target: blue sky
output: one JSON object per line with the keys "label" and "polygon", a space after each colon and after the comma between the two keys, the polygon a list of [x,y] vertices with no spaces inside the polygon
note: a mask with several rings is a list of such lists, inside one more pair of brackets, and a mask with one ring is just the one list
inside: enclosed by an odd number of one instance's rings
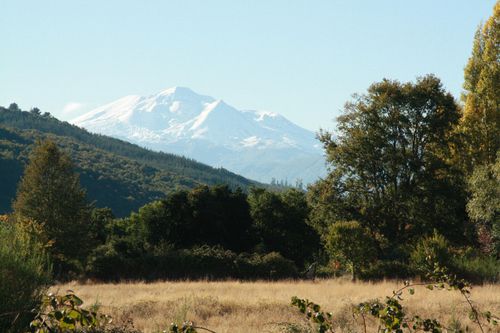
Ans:
{"label": "blue sky", "polygon": [[85,0],[48,0],[44,1],[0,0],[0,106],[16,101],[24,110],[36,106],[66,121],[95,107],[129,94],[148,95],[172,86],[186,86],[202,94],[224,99],[228,103],[239,108],[268,110],[280,113],[302,126],[312,130],[333,127],[333,120],[353,93],[363,93],[371,83],[385,77],[406,81],[427,73],[435,73],[455,96],[460,95],[463,78],[463,68],[471,51],[473,36],[478,24],[490,17],[495,0],[287,0],[187,0],[169,1]]}

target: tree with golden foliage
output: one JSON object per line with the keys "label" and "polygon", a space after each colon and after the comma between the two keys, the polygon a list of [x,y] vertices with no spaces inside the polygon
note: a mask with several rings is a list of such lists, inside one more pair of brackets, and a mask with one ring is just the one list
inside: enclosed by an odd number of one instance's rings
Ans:
{"label": "tree with golden foliage", "polygon": [[463,136],[463,157],[466,174],[471,174],[475,165],[494,164],[500,143],[500,1],[498,1],[494,8],[493,14],[484,25],[478,28],[474,40],[472,54],[465,68],[464,91],[462,98],[464,105],[464,110],[460,126],[460,131]]}
{"label": "tree with golden foliage", "polygon": [[479,27],[475,35],[471,56],[465,68],[464,79],[464,87],[465,91],[462,96],[464,107],[463,113],[458,130],[461,136],[461,149],[460,154],[463,170],[467,178],[469,197],[467,208],[470,219],[475,222],[478,240],[484,252],[498,254],[500,245],[500,226],[498,198],[496,195],[500,186],[500,179],[498,175],[498,164],[500,140],[500,1],[497,2],[493,10],[493,14],[484,25]]}

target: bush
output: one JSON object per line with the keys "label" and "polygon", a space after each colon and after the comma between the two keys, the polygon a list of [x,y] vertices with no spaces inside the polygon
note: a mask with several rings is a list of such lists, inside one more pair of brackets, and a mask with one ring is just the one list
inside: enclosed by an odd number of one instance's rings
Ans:
{"label": "bush", "polygon": [[362,226],[356,221],[339,221],[330,226],[326,240],[326,249],[332,259],[338,261],[342,266],[346,266],[351,270],[353,279],[359,278],[363,270],[368,267],[371,262],[375,259],[376,254],[374,242],[367,229]]}
{"label": "bush", "polygon": [[380,280],[388,278],[400,279],[407,278],[412,276],[412,270],[410,266],[399,261],[378,261],[362,272],[360,277],[365,280]]}
{"label": "bush", "polygon": [[4,219],[0,223],[0,332],[18,332],[26,328],[33,315],[30,311],[39,305],[42,296],[51,281],[50,268],[44,248],[36,238],[37,231],[33,223],[26,222],[14,224]]}
{"label": "bush", "polygon": [[477,283],[490,282],[496,282],[500,281],[500,260],[492,256],[485,255],[476,250],[470,249],[453,250],[447,240],[435,232],[432,236],[422,239],[411,254],[411,268],[415,274],[426,274],[430,272],[434,269],[433,261],[440,267],[446,267],[449,272],[456,275],[460,278]]}
{"label": "bush", "polygon": [[446,238],[434,231],[433,235],[420,239],[410,257],[411,267],[415,273],[424,275],[434,270],[434,265],[436,264],[440,267],[444,267],[451,268],[452,265],[450,249],[450,245]]}
{"label": "bush", "polygon": [[296,266],[293,261],[283,257],[279,252],[272,252],[264,255],[255,254],[248,258],[240,259],[238,267],[238,274],[240,278],[254,278],[271,279],[290,278],[297,277],[298,271]]}
{"label": "bush", "polygon": [[237,255],[233,252],[222,248],[218,246],[205,246],[196,247],[192,249],[184,249],[171,252],[164,256],[152,258],[160,263],[159,267],[164,268],[158,272],[156,279],[162,275],[167,278],[212,279],[221,279],[233,277],[237,274],[237,269],[235,262]]}
{"label": "bush", "polygon": [[87,275],[94,278],[106,280],[119,280],[120,276],[126,272],[128,268],[125,262],[125,258],[116,251],[112,243],[107,243],[107,244],[99,246],[92,251],[88,258],[86,270]]}
{"label": "bush", "polygon": [[462,278],[476,283],[489,282],[496,283],[500,281],[500,261],[494,257],[475,254],[467,254],[457,257],[453,261],[453,271]]}

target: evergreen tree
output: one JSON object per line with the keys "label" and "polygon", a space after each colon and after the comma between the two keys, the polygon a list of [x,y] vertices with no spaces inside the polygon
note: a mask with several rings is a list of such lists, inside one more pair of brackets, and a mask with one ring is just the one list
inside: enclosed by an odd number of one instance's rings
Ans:
{"label": "evergreen tree", "polygon": [[41,112],[39,108],[35,107],[34,107],[30,110],[30,113],[34,114],[32,115],[40,116],[41,114]]}
{"label": "evergreen tree", "polygon": [[8,110],[15,112],[22,111],[19,108],[18,104],[16,103],[11,103],[9,106]]}
{"label": "evergreen tree", "polygon": [[52,243],[50,251],[55,264],[73,265],[79,260],[83,259],[86,254],[89,231],[89,208],[86,202],[85,191],[81,188],[78,175],[74,173],[72,163],[69,157],[58,149],[55,143],[51,141],[38,142],[31,155],[17,190],[17,195],[13,204],[14,214],[20,218],[28,218],[34,220],[43,228],[45,235]]}
{"label": "evergreen tree", "polygon": [[465,170],[470,175],[475,165],[493,164],[500,144],[500,23],[500,2],[497,2],[494,8],[494,12],[484,26],[478,28],[474,40],[472,54],[465,69],[464,86],[465,91],[461,97],[465,105],[460,128],[463,138],[463,154]]}

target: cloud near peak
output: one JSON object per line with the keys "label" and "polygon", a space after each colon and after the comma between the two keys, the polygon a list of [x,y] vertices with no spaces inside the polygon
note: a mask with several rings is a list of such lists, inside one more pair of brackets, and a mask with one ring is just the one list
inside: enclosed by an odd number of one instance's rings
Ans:
{"label": "cloud near peak", "polygon": [[80,110],[84,105],[83,103],[75,102],[68,102],[63,108],[62,112],[66,115],[71,114],[75,112]]}

